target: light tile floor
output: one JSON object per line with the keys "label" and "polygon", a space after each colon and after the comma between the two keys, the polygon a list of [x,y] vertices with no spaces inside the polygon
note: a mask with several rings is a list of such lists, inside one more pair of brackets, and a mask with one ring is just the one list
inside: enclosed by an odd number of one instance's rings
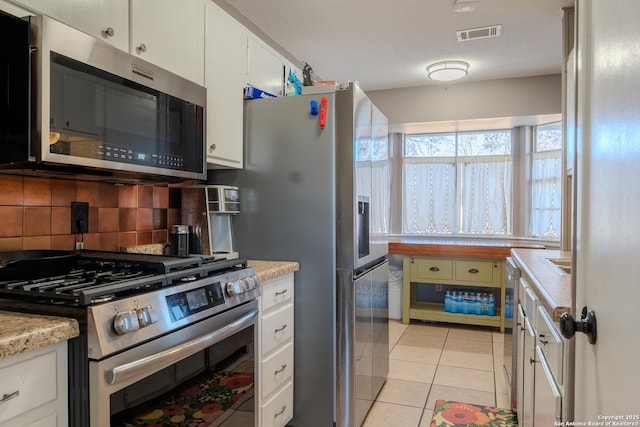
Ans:
{"label": "light tile floor", "polygon": [[503,367],[503,334],[485,328],[432,324],[416,321],[408,325],[392,320],[389,325],[390,372],[386,384],[380,392],[362,427],[429,427],[435,400],[441,399],[501,407],[505,408],[509,406]]}

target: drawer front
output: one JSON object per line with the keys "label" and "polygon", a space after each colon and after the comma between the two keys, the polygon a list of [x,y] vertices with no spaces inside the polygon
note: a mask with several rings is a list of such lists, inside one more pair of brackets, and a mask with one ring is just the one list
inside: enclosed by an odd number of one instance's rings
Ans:
{"label": "drawer front", "polygon": [[286,275],[269,281],[264,283],[262,289],[262,310],[265,311],[276,305],[290,301],[293,297],[293,289],[294,283],[293,272]]}
{"label": "drawer front", "polygon": [[418,258],[416,261],[417,266],[416,279],[423,280],[453,280],[453,260],[429,259],[422,259]]}
{"label": "drawer front", "polygon": [[46,403],[56,399],[57,387],[57,365],[56,354],[55,350],[0,368],[0,397],[15,394],[14,397],[0,404],[0,422],[7,420],[25,413]]}
{"label": "drawer front", "polygon": [[286,425],[286,423],[292,419],[293,399],[293,384],[291,381],[285,388],[268,402],[261,407],[261,425],[264,427],[282,427]]}
{"label": "drawer front", "polygon": [[50,414],[30,424],[28,424],[28,427],[48,427],[57,426],[58,424],[57,418],[57,414],[53,413],[55,414]]}
{"label": "drawer front", "polygon": [[282,343],[292,338],[293,334],[294,313],[292,304],[288,304],[278,310],[267,315],[262,318],[261,343],[262,341],[262,355],[264,355],[275,348]]}
{"label": "drawer front", "polygon": [[550,370],[557,384],[563,384],[563,358],[564,342],[553,322],[543,307],[538,307],[537,339],[537,344],[544,353]]}
{"label": "drawer front", "polygon": [[[494,261],[461,261],[455,260],[455,280],[476,282],[493,283],[494,265]],[[496,273],[500,275],[500,272]]]}
{"label": "drawer front", "polygon": [[560,425],[562,420],[562,394],[551,373],[544,355],[539,346],[536,346],[536,361],[535,368],[534,405],[533,426],[547,426]]}
{"label": "drawer front", "polygon": [[524,290],[524,303],[525,315],[529,318],[532,325],[537,325],[537,317],[538,299],[532,290],[527,284]]}
{"label": "drawer front", "polygon": [[261,369],[260,373],[262,392],[262,400],[268,396],[281,385],[291,381],[293,374],[293,345],[290,343],[279,351],[261,362]]}

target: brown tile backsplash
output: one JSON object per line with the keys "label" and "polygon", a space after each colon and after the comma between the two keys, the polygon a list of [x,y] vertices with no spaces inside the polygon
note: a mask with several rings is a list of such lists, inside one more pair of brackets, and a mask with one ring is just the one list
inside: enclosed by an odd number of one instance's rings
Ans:
{"label": "brown tile backsplash", "polygon": [[51,180],[44,178],[24,177],[24,206],[51,206],[52,199]]}
{"label": "brown tile backsplash", "polygon": [[0,177],[0,181],[2,184],[2,191],[0,191],[0,205],[17,205],[22,206],[24,202],[23,200],[24,188],[24,181],[23,177],[15,176],[4,176]]}
{"label": "brown tile backsplash", "polygon": [[138,205],[138,186],[123,185],[119,187],[119,208],[136,208]]}
{"label": "brown tile backsplash", "polygon": [[[179,222],[180,209],[169,209],[170,188],[165,185],[114,185],[110,183],[8,175],[0,175],[0,250],[43,249],[73,250],[77,241],[83,240],[85,249],[117,251],[124,246],[167,242],[169,225]],[[74,201],[89,202],[89,232],[83,236],[71,234],[71,209],[70,204]],[[171,194],[179,193],[179,189],[172,185]]]}
{"label": "brown tile backsplash", "polygon": [[51,235],[62,235],[71,233],[71,221],[70,223],[71,207],[51,207]]}
{"label": "brown tile backsplash", "polygon": [[116,232],[120,231],[119,222],[119,209],[117,208],[102,207],[98,209],[99,211],[98,219],[99,228],[99,232],[103,233],[108,232]]}
{"label": "brown tile backsplash", "polygon": [[76,201],[76,182],[69,180],[54,180],[51,187],[52,195],[51,206],[62,207],[69,207],[72,201]]}
{"label": "brown tile backsplash", "polygon": [[23,236],[51,236],[51,207],[24,207]]}
{"label": "brown tile backsplash", "polygon": [[139,185],[138,188],[138,208],[153,208],[153,187],[146,185]]}
{"label": "brown tile backsplash", "polygon": [[23,212],[24,208],[21,206],[0,206],[0,218],[3,218],[0,222],[0,237],[21,237],[23,234]]}

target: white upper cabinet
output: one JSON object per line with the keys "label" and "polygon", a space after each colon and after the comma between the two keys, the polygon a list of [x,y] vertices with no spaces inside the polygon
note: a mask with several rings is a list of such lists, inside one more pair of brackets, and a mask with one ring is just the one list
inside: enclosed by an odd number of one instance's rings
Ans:
{"label": "white upper cabinet", "polygon": [[[130,31],[129,52],[201,85],[204,85],[204,4],[199,0],[130,0]],[[117,0],[112,3],[118,3],[124,0]]]}
{"label": "white upper cabinet", "polygon": [[66,0],[62,1],[40,0],[16,0],[17,3],[37,13],[44,14],[100,39],[105,40],[122,50],[127,51],[129,39],[129,2],[122,0]]}
{"label": "white upper cabinet", "polygon": [[208,166],[212,168],[219,167],[243,168],[243,98],[242,91],[244,86],[245,56],[244,27],[236,21],[211,1],[206,7],[205,34],[205,85],[207,89],[207,158]]}
{"label": "white upper cabinet", "polygon": [[247,65],[246,84],[278,96],[283,95],[284,79],[284,74],[286,66],[285,62],[268,46],[252,34],[249,34],[247,38]]}

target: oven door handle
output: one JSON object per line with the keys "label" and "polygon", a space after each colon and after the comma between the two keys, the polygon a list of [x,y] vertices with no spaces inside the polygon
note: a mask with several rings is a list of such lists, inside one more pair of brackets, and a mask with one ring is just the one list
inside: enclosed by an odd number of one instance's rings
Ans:
{"label": "oven door handle", "polygon": [[253,309],[221,328],[213,332],[193,339],[170,349],[109,369],[105,370],[105,379],[107,384],[111,385],[128,378],[141,374],[150,372],[149,370],[155,371],[171,365],[234,334],[250,325],[258,315],[258,309]]}

